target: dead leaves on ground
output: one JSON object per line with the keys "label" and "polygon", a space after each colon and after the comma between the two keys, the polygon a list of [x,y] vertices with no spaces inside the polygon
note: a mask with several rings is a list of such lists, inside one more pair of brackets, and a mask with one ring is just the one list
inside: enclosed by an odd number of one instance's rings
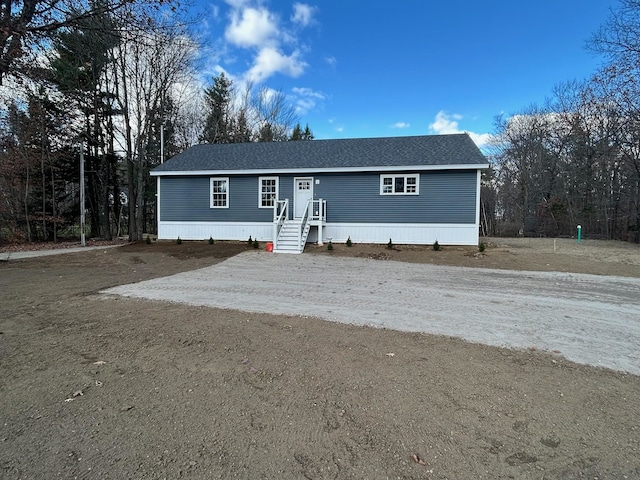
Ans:
{"label": "dead leaves on ground", "polygon": [[[83,390],[77,390],[73,392],[71,396],[65,399],[64,402],[67,403],[74,401],[77,397],[84,396],[84,394]],[[93,362],[93,365],[100,366],[104,365],[108,362],[102,360],[98,360],[98,361]],[[103,386],[103,382],[99,380],[95,380],[95,386],[97,387],[101,387]],[[86,384],[84,388],[89,388]]]}
{"label": "dead leaves on ground", "polygon": [[82,390],[78,390],[74,392],[73,393],[70,398],[65,399],[65,402],[68,403],[75,400],[76,397],[83,396],[84,394]]}
{"label": "dead leaves on ground", "polygon": [[420,465],[426,466],[426,462],[423,459],[418,453],[414,453],[411,458],[416,463]]}

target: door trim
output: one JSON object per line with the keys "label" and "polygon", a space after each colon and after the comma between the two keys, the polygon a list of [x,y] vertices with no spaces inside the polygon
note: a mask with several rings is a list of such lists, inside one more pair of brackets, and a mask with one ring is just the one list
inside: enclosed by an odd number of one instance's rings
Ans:
{"label": "door trim", "polygon": [[312,199],[314,198],[313,189],[314,182],[314,178],[309,176],[305,176],[303,177],[294,177],[294,184],[293,186],[294,190],[293,213],[293,218],[301,218],[301,215],[297,215],[298,193],[298,182],[302,180],[309,180],[310,185],[309,194],[304,201],[305,205],[309,198]]}

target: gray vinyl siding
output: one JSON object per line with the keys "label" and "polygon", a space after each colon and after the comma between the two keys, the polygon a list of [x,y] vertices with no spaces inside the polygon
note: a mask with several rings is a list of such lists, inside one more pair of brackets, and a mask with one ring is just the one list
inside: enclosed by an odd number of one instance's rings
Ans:
{"label": "gray vinyl siding", "polygon": [[273,210],[268,208],[258,208],[259,189],[257,176],[229,176],[229,183],[228,196],[229,208],[210,208],[210,177],[206,177],[161,177],[160,192],[161,192],[160,207],[161,221],[214,222],[271,222],[273,218]]}
{"label": "gray vinyl siding", "polygon": [[[299,176],[312,177],[320,182],[313,185],[314,198],[327,200],[327,221],[333,223],[440,223],[467,224],[476,222],[476,170],[449,170],[424,172],[401,172],[407,174],[420,173],[419,195],[380,195],[380,173],[329,174],[315,175],[279,175],[279,199],[289,198],[291,213],[294,207],[293,178]],[[258,176],[229,176],[229,208],[210,208],[210,177],[161,177],[161,198],[160,203],[161,221],[259,222],[271,222],[273,213],[272,209],[258,208]],[[393,176],[393,171],[384,173]]]}
{"label": "gray vinyl siding", "polygon": [[[476,187],[477,175],[476,170],[450,170],[452,171],[420,172],[419,195],[380,195],[380,173],[367,174],[331,175],[315,176],[321,183],[314,185],[314,197],[327,200],[328,222],[334,223],[451,223],[455,224],[476,223]],[[402,172],[402,174],[415,173],[419,172]],[[393,175],[392,171],[384,174]]]}
{"label": "gray vinyl siding", "polygon": [[286,175],[279,175],[279,199],[283,200],[288,198],[290,203],[289,213],[290,213],[289,217],[292,218],[293,202],[293,181],[294,177]]}

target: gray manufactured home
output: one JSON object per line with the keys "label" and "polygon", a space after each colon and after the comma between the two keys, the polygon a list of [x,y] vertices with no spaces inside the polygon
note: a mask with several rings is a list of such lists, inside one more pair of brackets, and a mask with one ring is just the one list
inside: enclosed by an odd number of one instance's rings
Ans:
{"label": "gray manufactured home", "polygon": [[487,161],[467,134],[404,137],[201,145],[191,147],[153,170],[151,175],[157,177],[158,207],[158,239],[204,240],[211,237],[217,240],[246,240],[249,236],[260,241],[273,242],[275,252],[301,253],[306,242],[344,242],[349,238],[356,243],[387,243],[391,238],[395,244],[426,244],[477,245],[478,239],[481,170],[488,167]]}

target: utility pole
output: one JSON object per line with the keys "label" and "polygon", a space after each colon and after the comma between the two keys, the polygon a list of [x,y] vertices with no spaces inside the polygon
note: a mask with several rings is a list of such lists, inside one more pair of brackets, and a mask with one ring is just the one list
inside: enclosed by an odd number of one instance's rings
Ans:
{"label": "utility pole", "polygon": [[160,104],[161,114],[160,137],[160,160],[161,164],[164,163],[164,129],[165,125],[164,108],[164,90],[161,95]]}
{"label": "utility pole", "polygon": [[86,246],[85,228],[86,228],[85,221],[85,192],[84,153],[84,143],[85,142],[81,141],[80,146],[80,217],[81,239],[81,244],[83,247]]}
{"label": "utility pole", "polygon": [[164,161],[164,118],[163,120],[160,127],[160,157],[161,165]]}

